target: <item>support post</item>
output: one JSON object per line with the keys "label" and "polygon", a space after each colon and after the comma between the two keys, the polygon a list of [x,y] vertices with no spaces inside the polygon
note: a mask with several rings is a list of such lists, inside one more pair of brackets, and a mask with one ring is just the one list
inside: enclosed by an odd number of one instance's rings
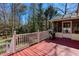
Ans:
{"label": "support post", "polygon": [[62,22],[62,34],[63,32],[63,20]]}
{"label": "support post", "polygon": [[72,33],[72,20],[71,22],[71,35]]}
{"label": "support post", "polygon": [[16,31],[14,31],[12,41],[12,52],[14,53],[16,50]]}
{"label": "support post", "polygon": [[51,22],[51,29],[54,29],[54,25],[52,21]]}
{"label": "support post", "polygon": [[63,33],[64,35],[63,30],[63,20],[62,23],[62,39],[63,37]]}
{"label": "support post", "polygon": [[7,41],[6,48],[6,53],[14,53],[16,50],[16,31],[14,31],[13,36],[11,40],[11,43],[8,43]]}

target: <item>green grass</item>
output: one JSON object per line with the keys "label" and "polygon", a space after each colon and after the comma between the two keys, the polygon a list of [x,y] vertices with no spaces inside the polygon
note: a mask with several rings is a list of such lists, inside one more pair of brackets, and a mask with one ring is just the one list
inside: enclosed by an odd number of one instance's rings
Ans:
{"label": "green grass", "polygon": [[4,52],[5,52],[5,48],[2,48],[7,44],[5,43],[1,43],[0,46],[0,54]]}
{"label": "green grass", "polygon": [[6,51],[2,48],[0,48],[0,54],[4,53]]}
{"label": "green grass", "polygon": [[0,54],[5,52],[5,47],[3,48],[1,48],[2,46],[6,45],[6,43],[11,41],[11,39],[2,39],[0,38]]}

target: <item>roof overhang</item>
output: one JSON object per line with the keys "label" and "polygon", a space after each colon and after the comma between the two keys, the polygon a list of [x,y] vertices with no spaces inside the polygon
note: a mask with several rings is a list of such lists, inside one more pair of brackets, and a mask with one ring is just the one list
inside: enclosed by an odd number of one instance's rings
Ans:
{"label": "roof overhang", "polygon": [[65,18],[54,19],[48,20],[50,22],[61,21],[65,21],[69,20],[67,21],[72,20],[79,19],[79,16],[75,17]]}

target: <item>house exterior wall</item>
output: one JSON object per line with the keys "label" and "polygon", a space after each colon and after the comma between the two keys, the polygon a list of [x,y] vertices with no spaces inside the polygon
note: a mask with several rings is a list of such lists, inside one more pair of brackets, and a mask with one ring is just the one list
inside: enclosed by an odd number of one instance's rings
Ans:
{"label": "house exterior wall", "polygon": [[58,37],[62,38],[63,37],[63,33],[56,32],[55,36],[56,34],[56,37]]}
{"label": "house exterior wall", "polygon": [[74,40],[78,40],[79,42],[79,34],[72,34],[72,35],[71,39]]}
{"label": "house exterior wall", "polygon": [[78,40],[79,42],[79,34],[67,33],[60,33],[56,32],[56,37],[65,38],[69,38],[73,40]]}
{"label": "house exterior wall", "polygon": [[[73,40],[78,40],[79,42],[79,29],[76,33],[75,30],[75,26],[76,28],[75,24],[79,24],[79,19],[75,19],[73,20],[69,20],[57,21],[51,22],[56,25],[52,25],[55,27],[56,27],[57,23],[63,22],[61,23],[62,25],[62,30],[61,31],[63,32],[57,32],[56,30],[56,37],[65,38],[69,38]],[[69,28],[65,28],[69,30],[69,33],[65,33],[63,30],[65,29],[63,26],[64,23],[68,23],[66,22],[70,22],[70,27]],[[60,26],[59,25],[59,27],[60,27]],[[58,27],[57,26],[57,28],[58,28]]]}

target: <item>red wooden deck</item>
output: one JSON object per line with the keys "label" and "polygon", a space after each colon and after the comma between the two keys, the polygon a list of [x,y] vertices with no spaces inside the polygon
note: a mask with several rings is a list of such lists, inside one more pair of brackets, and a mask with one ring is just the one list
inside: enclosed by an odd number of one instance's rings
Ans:
{"label": "red wooden deck", "polygon": [[9,56],[79,56],[79,48],[78,50],[79,46],[79,41],[69,40],[71,39],[65,39],[57,38],[53,40],[45,40],[39,43],[29,47],[30,48],[27,48],[18,52],[11,55]]}
{"label": "red wooden deck", "polygon": [[55,52],[55,49],[52,49],[57,45],[55,44],[50,42],[50,43],[45,42],[47,41],[43,41],[39,43],[30,47],[18,52],[14,54],[11,55],[14,56],[44,56],[50,54],[51,51],[53,56]]}

